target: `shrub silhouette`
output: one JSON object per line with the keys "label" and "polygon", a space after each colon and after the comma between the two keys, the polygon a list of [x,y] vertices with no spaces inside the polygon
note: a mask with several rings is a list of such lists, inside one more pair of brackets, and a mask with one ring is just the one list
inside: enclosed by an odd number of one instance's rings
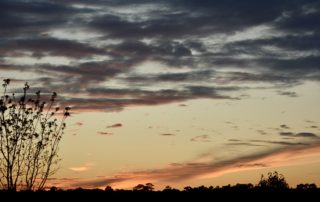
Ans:
{"label": "shrub silhouette", "polygon": [[36,92],[34,96],[28,95],[29,86],[27,83],[24,85],[23,90],[19,97],[14,93],[8,95],[7,88],[10,83],[10,79],[3,80],[3,94],[0,99],[0,182],[3,189],[14,191],[18,189],[33,190],[39,190],[43,189],[48,177],[54,173],[58,169],[54,167],[59,162],[58,153],[58,146],[64,130],[66,126],[65,121],[69,114],[70,107],[66,107],[60,116],[59,107],[54,105],[58,94],[54,92],[50,95],[41,96],[40,91]]}
{"label": "shrub silhouette", "polygon": [[258,187],[266,189],[288,189],[289,187],[289,186],[285,179],[283,175],[278,173],[277,171],[272,172],[274,173],[270,172],[269,171],[268,176],[266,179],[263,174],[262,176],[261,174],[261,178],[258,184]]}

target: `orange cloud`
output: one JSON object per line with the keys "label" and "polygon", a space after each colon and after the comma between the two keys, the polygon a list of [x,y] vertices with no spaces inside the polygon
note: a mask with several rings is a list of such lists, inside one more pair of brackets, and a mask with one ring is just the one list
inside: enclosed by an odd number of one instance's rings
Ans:
{"label": "orange cloud", "polygon": [[[310,145],[289,146],[253,154],[240,156],[230,159],[212,162],[213,161],[199,161],[195,160],[188,162],[171,164],[166,167],[158,169],[140,171],[126,172],[119,173],[112,176],[102,177],[91,179],[73,179],[67,183],[63,180],[64,186],[75,188],[78,187],[93,188],[97,187],[102,188],[108,185],[110,185],[116,188],[131,188],[137,184],[149,182],[160,184],[175,183],[182,183],[187,180],[194,179],[210,178],[223,175],[223,174],[265,167],[283,166],[306,163],[310,157],[320,157],[320,142]],[[84,168],[78,167],[79,171]]]}

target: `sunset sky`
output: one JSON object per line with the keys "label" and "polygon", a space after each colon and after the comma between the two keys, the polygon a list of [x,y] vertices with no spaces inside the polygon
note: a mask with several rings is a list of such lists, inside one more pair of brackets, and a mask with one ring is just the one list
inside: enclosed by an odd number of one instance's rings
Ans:
{"label": "sunset sky", "polygon": [[276,170],[284,175],[291,186],[301,183],[315,183],[320,187],[320,0],[314,0],[170,0],[149,1],[142,0],[0,0],[0,79],[11,78],[10,91],[15,91],[26,82],[30,83],[32,93],[39,89],[45,94],[54,91],[58,92],[60,104],[72,106],[72,115],[67,121],[67,129],[60,146],[61,168],[48,183],[65,188],[83,187],[87,188],[111,186],[117,188],[131,188],[139,183],[152,182],[159,190],[168,185],[178,188],[203,185],[210,186],[243,183],[258,183],[261,174]]}

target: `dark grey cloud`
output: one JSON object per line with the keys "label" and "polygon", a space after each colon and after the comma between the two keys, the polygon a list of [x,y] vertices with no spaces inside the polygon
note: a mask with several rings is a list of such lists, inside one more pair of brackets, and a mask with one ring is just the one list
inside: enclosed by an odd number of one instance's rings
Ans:
{"label": "dark grey cloud", "polygon": [[288,125],[284,124],[280,125],[280,128],[283,129],[290,129],[290,127]]}
{"label": "dark grey cloud", "polygon": [[175,136],[177,134],[167,133],[163,133],[159,135],[163,136]]}
{"label": "dark grey cloud", "polygon": [[92,180],[82,181],[72,180],[70,186],[73,187],[91,187],[95,188],[109,185],[114,183],[126,181],[131,179],[130,177],[126,177],[120,176],[122,177],[117,177],[109,178],[103,177]]}
{"label": "dark grey cloud", "polygon": [[232,142],[230,143],[226,143],[226,145],[231,146],[248,146],[259,147],[264,145],[258,144],[247,142]]}
{"label": "dark grey cloud", "polygon": [[[100,96],[104,94],[100,94],[97,98],[67,98],[69,97],[63,98],[65,102],[72,106],[75,111],[91,111],[89,110],[98,111],[106,111],[121,110],[126,107],[129,106],[153,105],[157,105],[184,101],[192,99],[204,98],[219,99],[235,99],[230,97],[217,94],[212,94],[212,92],[207,92],[210,94],[206,94],[203,92],[197,93],[187,90],[177,91],[173,90],[149,91],[144,92],[136,91],[131,91],[132,98],[124,98],[126,94],[120,94],[124,91],[114,91],[119,97],[116,96],[112,98],[104,98]],[[137,94],[133,93],[137,92]]]}
{"label": "dark grey cloud", "polygon": [[182,107],[187,107],[189,105],[184,104],[180,104],[177,106]]}
{"label": "dark grey cloud", "polygon": [[228,139],[228,141],[233,142],[238,142],[242,140],[237,139]]}
{"label": "dark grey cloud", "polygon": [[297,133],[296,136],[299,137],[308,137],[317,138],[318,136],[316,134],[308,132],[299,132],[301,133]]}
{"label": "dark grey cloud", "polygon": [[52,38],[45,38],[39,37],[41,38],[30,38],[20,39],[12,41],[13,40],[2,41],[0,49],[0,53],[7,56],[15,55],[20,53],[22,55],[24,51],[31,52],[34,57],[51,56],[62,56],[78,58],[95,55],[101,55],[105,54],[105,50],[93,47],[84,43],[80,43],[75,41],[67,40]]}
{"label": "dark grey cloud", "polygon": [[166,82],[175,81],[196,81],[207,80],[211,78],[213,73],[212,71],[207,70],[205,71],[198,71],[183,73],[162,74],[152,78],[153,80]]}
{"label": "dark grey cloud", "polygon": [[297,83],[297,78],[292,77],[282,74],[284,75],[279,74],[275,74],[271,72],[269,73],[259,74],[255,73],[237,72],[225,72],[227,73],[220,74],[215,78],[220,82],[224,83],[239,82],[237,83],[246,82],[251,83],[263,82],[268,83],[272,82],[281,83]]}
{"label": "dark grey cloud", "polygon": [[309,143],[301,142],[283,141],[279,141],[261,140],[243,140],[233,139],[229,139],[227,144],[225,145],[236,146],[261,146],[272,145],[289,146],[298,146],[309,145]]}
{"label": "dark grey cloud", "polygon": [[[90,22],[91,27],[107,33],[111,37],[122,37],[126,38],[131,37],[141,38],[146,37],[174,38],[196,36],[205,36],[214,33],[231,33],[234,31],[263,23],[271,22],[281,15],[285,8],[289,8],[299,6],[295,3],[291,3],[287,1],[281,3],[273,1],[269,2],[241,1],[243,2],[233,1],[224,2],[200,1],[164,1],[160,2],[171,10],[165,12],[157,11],[155,16],[150,15],[150,19],[131,22],[127,21],[125,18],[108,14],[104,16],[96,18]],[[146,2],[138,2],[137,4],[134,2],[126,2],[126,5],[142,5]]]}
{"label": "dark grey cloud", "polygon": [[315,125],[312,125],[308,128],[315,128],[313,129],[319,128],[319,127]]}
{"label": "dark grey cloud", "polygon": [[284,96],[292,97],[293,98],[298,97],[298,94],[296,92],[288,91],[278,91],[278,94]]}
{"label": "dark grey cloud", "polygon": [[276,24],[280,29],[288,31],[301,32],[313,30],[317,32],[319,32],[319,23],[317,20],[320,16],[320,5],[319,1],[314,0],[312,1],[307,1],[303,3],[306,3],[302,6],[291,9],[280,19],[278,21]]}
{"label": "dark grey cloud", "polygon": [[298,133],[288,132],[280,132],[281,137],[282,136],[294,137],[298,137],[313,138],[319,138],[316,134],[309,132],[302,132]]}
{"label": "dark grey cloud", "polygon": [[86,92],[91,98],[74,98],[72,97],[68,98],[64,98],[64,101],[68,103],[72,106],[74,110],[102,110],[107,111],[112,110],[121,110],[127,106],[152,105],[164,104],[184,101],[192,99],[204,98],[219,99],[229,99],[233,100],[238,98],[229,97],[219,93],[224,90],[218,88],[218,91],[214,88],[194,86],[187,86],[181,90],[166,90],[152,91],[136,89],[117,89],[97,88],[87,89]]}
{"label": "dark grey cloud", "polygon": [[4,37],[40,35],[41,33],[46,31],[52,28],[66,25],[70,18],[77,13],[85,10],[79,9],[75,9],[72,7],[48,1],[33,1],[11,0],[2,0],[0,3],[0,36]]}
{"label": "dark grey cloud", "polygon": [[[141,0],[102,1],[98,0],[86,1],[82,0],[70,1],[54,0],[44,1],[2,0],[0,4],[0,71],[5,72],[14,71],[29,72],[41,75],[36,84],[67,94],[65,99],[80,109],[88,110],[92,108],[120,110],[129,105],[149,105],[162,104],[200,98],[223,99],[237,98],[231,95],[250,88],[251,84],[265,85],[270,83],[279,95],[297,97],[297,93],[285,89],[308,81],[320,81],[319,26],[318,18],[320,14],[319,2],[315,0],[307,0],[302,2],[285,0],[280,2],[273,0],[257,2],[253,0],[219,2],[207,0],[168,0],[153,2]],[[168,71],[135,72],[135,68],[143,66],[148,60],[168,66]],[[63,56],[67,60],[64,65],[56,64],[58,60],[40,61],[45,56]],[[261,26],[269,27],[265,34],[243,34],[247,31]],[[121,83],[123,90],[114,90],[106,87],[110,81]],[[170,88],[159,90],[145,90],[145,86],[160,89],[164,83],[170,83]],[[22,64],[26,57],[39,62],[36,64]],[[90,108],[88,103],[97,106]],[[150,65],[151,70],[158,68]]]}
{"label": "dark grey cloud", "polygon": [[118,128],[123,127],[123,124],[121,123],[115,123],[117,124],[113,124],[106,127],[107,128]]}
{"label": "dark grey cloud", "polygon": [[250,142],[259,143],[264,143],[277,145],[292,146],[297,146],[302,145],[300,146],[304,145],[305,145],[305,146],[310,144],[306,143],[298,142],[280,141],[276,141],[260,140],[250,140]]}
{"label": "dark grey cloud", "polygon": [[280,132],[280,135],[283,136],[293,136],[296,134],[292,132]]}

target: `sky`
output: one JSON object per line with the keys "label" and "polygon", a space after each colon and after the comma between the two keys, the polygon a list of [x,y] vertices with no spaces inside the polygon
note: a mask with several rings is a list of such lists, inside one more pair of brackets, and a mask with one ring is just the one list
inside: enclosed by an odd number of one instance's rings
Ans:
{"label": "sky", "polygon": [[291,187],[301,183],[315,183],[320,187],[320,20],[320,1],[314,0],[227,0],[223,1],[201,0],[161,0],[157,1],[137,0],[0,0],[0,79],[12,78],[11,91],[15,91],[28,81],[32,91],[40,90],[44,93],[55,91],[59,96],[59,104],[72,106],[72,115],[67,122],[67,129],[60,146],[61,163],[59,171],[49,179],[49,184],[64,188],[103,188],[109,185],[115,188],[131,188],[139,183],[152,182],[159,190],[168,185],[178,188],[203,185],[210,186],[243,183],[257,184],[261,175],[276,170],[284,175]]}

